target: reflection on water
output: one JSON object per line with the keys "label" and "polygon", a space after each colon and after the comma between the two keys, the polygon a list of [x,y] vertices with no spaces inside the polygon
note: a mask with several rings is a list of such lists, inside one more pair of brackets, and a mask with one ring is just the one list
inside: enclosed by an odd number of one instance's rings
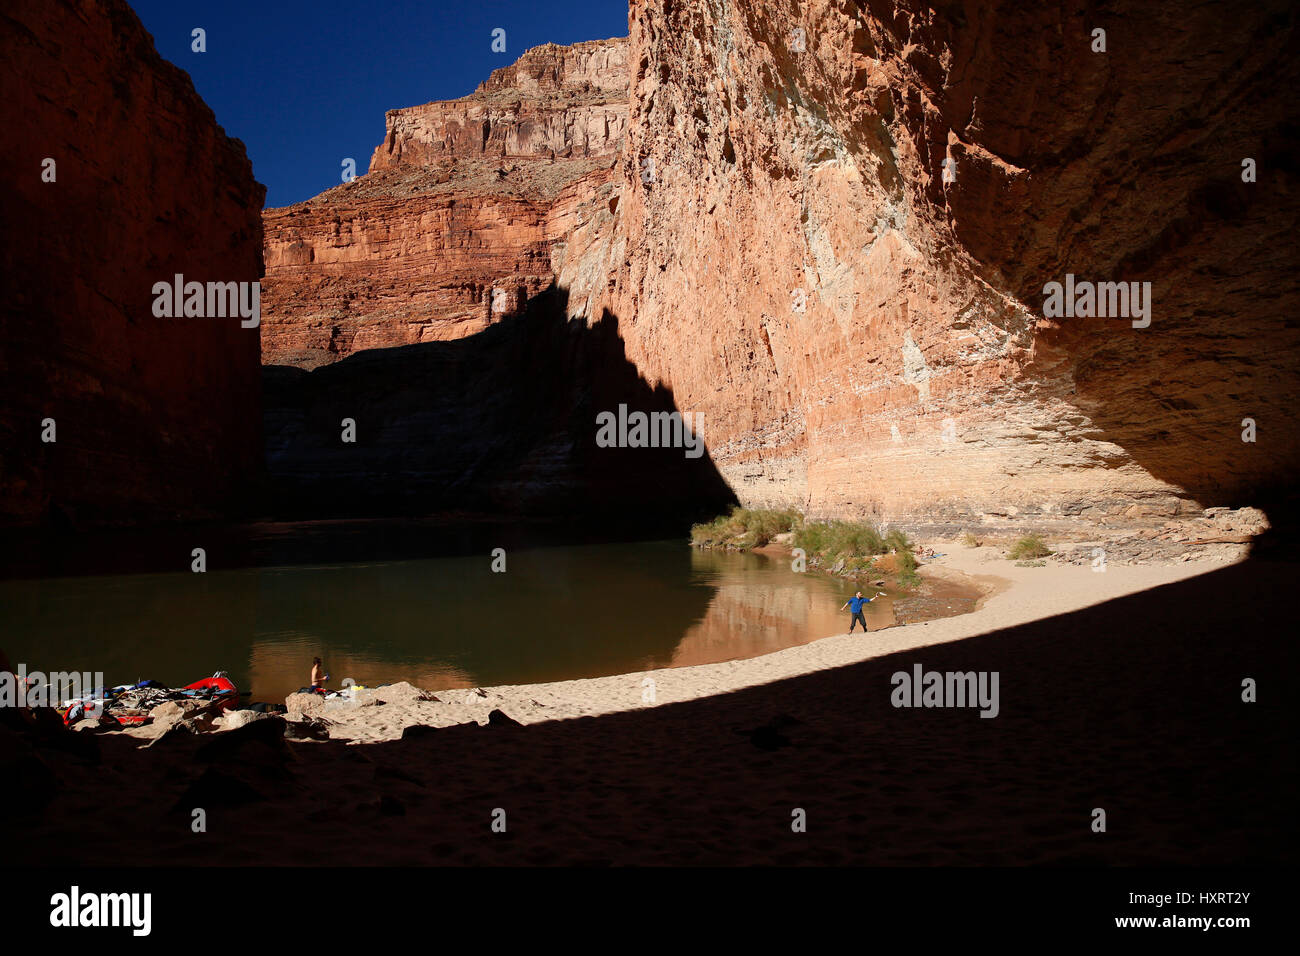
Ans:
{"label": "reflection on water", "polygon": [[[849,612],[839,610],[856,587],[821,573],[794,573],[786,560],[759,554],[731,554],[713,551],[691,551],[692,570],[716,590],[703,617],[689,627],[675,649],[670,662],[672,666],[695,665],[755,656],[848,630]],[[894,623],[892,604],[894,599],[889,594],[867,606],[864,615],[873,629]]]}
{"label": "reflection on water", "polygon": [[[608,675],[643,669],[724,661],[761,654],[848,630],[848,613],[839,611],[854,585],[819,573],[793,573],[786,561],[762,555],[694,551],[679,541],[533,548],[510,551],[505,573],[493,573],[488,554],[393,562],[28,580],[0,582],[0,649],[32,669],[101,671],[110,684],[146,677],[181,685],[221,668],[257,699],[276,700],[306,684],[312,657],[321,655],[335,685],[347,676],[364,685],[403,680],[432,689],[536,682]],[[868,606],[867,617],[873,629],[894,622],[890,597]]]}

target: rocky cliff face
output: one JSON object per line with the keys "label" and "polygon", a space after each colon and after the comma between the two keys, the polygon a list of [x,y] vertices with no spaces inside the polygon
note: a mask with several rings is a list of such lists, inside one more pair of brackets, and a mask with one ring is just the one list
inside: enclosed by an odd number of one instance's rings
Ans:
{"label": "rocky cliff face", "polygon": [[470,97],[388,112],[386,141],[374,151],[369,174],[295,206],[266,211],[266,324],[263,335],[263,362],[313,368],[365,349],[461,338],[523,311],[526,301],[554,282],[553,254],[574,221],[590,216],[605,197],[612,165],[627,129],[627,41],[616,39],[564,47],[548,44],[526,52],[514,65],[495,71]]}
{"label": "rocky cliff face", "polygon": [[458,510],[501,515],[596,517],[610,532],[680,533],[691,519],[702,520],[735,502],[706,455],[688,456],[682,448],[600,447],[592,424],[600,411],[624,406],[669,415],[676,406],[668,389],[649,385],[626,359],[616,317],[605,314],[597,322],[569,321],[566,293],[551,287],[529,301],[521,315],[507,318],[478,334],[459,339],[362,352],[311,370],[280,367],[266,368],[268,467],[275,480],[275,513],[306,517],[423,514]]}
{"label": "rocky cliff face", "polygon": [[[1296,210],[1296,162],[1283,149],[1296,129],[1296,15],[1284,4],[1114,5],[1092,12],[1066,4],[956,3],[754,0],[729,3],[632,0],[627,48],[627,126],[607,118],[614,81],[567,83],[597,69],[557,47],[497,75],[468,100],[394,112],[369,176],[292,210],[268,211],[268,262],[281,285],[265,360],[315,364],[362,347],[458,336],[491,323],[493,290],[506,285],[506,315],[554,275],[573,319],[591,324],[614,315],[626,358],[650,386],[669,390],[678,408],[702,414],[710,453],[727,482],[746,505],[796,505],[815,515],[870,517],[909,525],[1142,523],[1214,505],[1244,503],[1288,485],[1299,467],[1297,279],[1287,263]],[[1119,316],[1048,315],[1044,288],[1072,282],[1139,283]],[[513,175],[568,169],[541,187],[506,187]],[[1255,181],[1243,182],[1244,159],[1253,160]]]}
{"label": "rocky cliff face", "polygon": [[491,74],[474,93],[462,99],[388,111],[385,138],[372,157],[371,170],[433,165],[449,160],[478,157],[611,157],[620,145],[627,125],[627,40],[619,38],[565,46],[547,44],[528,50],[518,61]]}
{"label": "rocky cliff face", "polygon": [[[650,381],[670,384],[681,407],[704,413],[710,452],[743,502],[800,505],[815,514],[869,516],[905,523],[1131,521],[1248,498],[1289,482],[1300,464],[1297,424],[1297,283],[1285,250],[1296,215],[1296,163],[1282,148],[1295,128],[1296,21],[1287,5],[1110,6],[1092,15],[1066,4],[951,3],[754,0],[727,4],[632,0],[629,138],[618,166],[616,221],[588,253],[607,267],[593,276],[561,273],[572,298],[622,315],[628,357]],[[1043,287],[1068,275],[1094,282],[1151,282],[1150,325],[1137,329],[1129,318],[1045,318]],[[1243,158],[1255,159],[1259,181],[1242,182]],[[1241,440],[1246,417],[1260,428],[1255,444]],[[1096,28],[1106,30],[1107,52],[1093,52]]]}
{"label": "rocky cliff face", "polygon": [[201,516],[226,512],[261,468],[259,333],[233,318],[155,318],[153,285],[182,273],[187,281],[256,282],[261,275],[261,207],[264,197],[241,143],[226,136],[184,72],[162,60],[135,14],[122,0],[17,0],[0,13],[0,70],[4,83],[0,120],[9,144],[0,156],[0,218],[5,224],[2,270],[6,293],[0,315],[0,524],[35,524],[49,519],[76,525]]}

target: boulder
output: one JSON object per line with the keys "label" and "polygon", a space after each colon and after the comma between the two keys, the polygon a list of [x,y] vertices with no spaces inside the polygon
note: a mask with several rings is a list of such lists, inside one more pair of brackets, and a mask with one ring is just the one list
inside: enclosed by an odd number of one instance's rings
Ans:
{"label": "boulder", "polygon": [[0,727],[0,780],[4,781],[0,789],[0,814],[23,812],[39,809],[52,800],[57,788],[57,781],[52,771],[26,739],[19,733]]}
{"label": "boulder", "polygon": [[288,718],[293,721],[304,717],[321,713],[324,709],[325,701],[323,695],[312,693],[296,693],[288,696],[285,702]]}
{"label": "boulder", "polygon": [[239,727],[214,736],[203,743],[195,753],[196,760],[203,762],[228,762],[233,764],[256,765],[272,770],[282,770],[290,755],[284,741],[286,722],[284,718],[275,715],[250,721]]}
{"label": "boulder", "polygon": [[409,740],[428,738],[439,734],[440,728],[430,725],[417,724],[406,726],[403,730],[400,739],[404,741]]}
{"label": "boulder", "polygon": [[225,731],[230,731],[238,729],[258,720],[270,719],[268,714],[246,709],[228,711],[220,721],[220,730]]}
{"label": "boulder", "polygon": [[489,714],[486,726],[494,728],[521,728],[523,725],[509,716],[503,711],[499,709],[493,709]]}
{"label": "boulder", "polygon": [[290,720],[285,722],[284,738],[288,740],[314,740],[321,741],[330,739],[329,722],[320,718],[307,717],[301,720]]}

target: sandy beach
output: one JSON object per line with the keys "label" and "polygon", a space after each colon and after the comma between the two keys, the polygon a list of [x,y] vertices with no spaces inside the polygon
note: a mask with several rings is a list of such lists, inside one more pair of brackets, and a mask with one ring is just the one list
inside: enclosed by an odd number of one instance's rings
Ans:
{"label": "sandy beach", "polygon": [[[1294,683],[1293,654],[1269,625],[1293,586],[1294,566],[1248,559],[1111,567],[1101,574],[1080,566],[1018,567],[991,549],[940,545],[948,554],[926,568],[927,575],[966,575],[989,590],[981,606],[969,615],[850,636],[840,635],[748,660],[556,683],[423,693],[405,684],[361,693],[357,705],[312,704],[307,710],[328,722],[327,741],[286,741],[275,718],[214,734],[169,733],[146,748],[125,733],[98,735],[100,761],[42,750],[59,783],[46,809],[25,817],[24,833],[44,848],[49,863],[394,864],[1129,864],[1277,862],[1293,858],[1294,720],[1283,706]],[[999,716],[986,720],[971,708],[893,707],[891,675],[919,665],[928,670],[998,672]],[[1264,688],[1257,704],[1241,702],[1241,679],[1255,676]],[[194,808],[206,811],[206,833],[191,829]],[[1091,828],[1097,807],[1108,813],[1105,833]]]}
{"label": "sandy beach", "polygon": [[[871,632],[871,636],[839,634],[758,657],[706,665],[657,669],[601,678],[435,692],[426,701],[408,684],[357,692],[357,703],[294,700],[308,705],[308,713],[331,721],[330,738],[362,743],[398,739],[406,727],[416,725],[443,727],[485,720],[497,708],[521,724],[611,714],[703,698],[975,636],[1077,610],[1159,586],[1195,577],[1230,563],[1230,558],[1174,564],[1109,566],[1104,573],[1077,566],[1019,567],[994,547],[969,548],[942,541],[929,543],[945,556],[925,565],[923,574],[973,584],[986,593],[978,609],[972,613],[916,624],[898,625]],[[147,727],[131,733],[146,738],[156,736],[157,731]]]}

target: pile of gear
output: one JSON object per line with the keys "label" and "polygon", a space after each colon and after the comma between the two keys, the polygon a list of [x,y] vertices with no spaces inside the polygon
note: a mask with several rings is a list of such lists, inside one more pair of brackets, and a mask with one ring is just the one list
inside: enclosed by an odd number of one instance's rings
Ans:
{"label": "pile of gear", "polygon": [[100,689],[83,697],[63,702],[62,716],[65,724],[70,725],[79,720],[89,718],[120,725],[139,725],[149,722],[152,709],[168,701],[228,701],[233,704],[239,698],[239,692],[223,672],[217,672],[212,677],[183,688],[172,688],[153,680],[141,680],[134,684],[119,685],[106,690]]}

